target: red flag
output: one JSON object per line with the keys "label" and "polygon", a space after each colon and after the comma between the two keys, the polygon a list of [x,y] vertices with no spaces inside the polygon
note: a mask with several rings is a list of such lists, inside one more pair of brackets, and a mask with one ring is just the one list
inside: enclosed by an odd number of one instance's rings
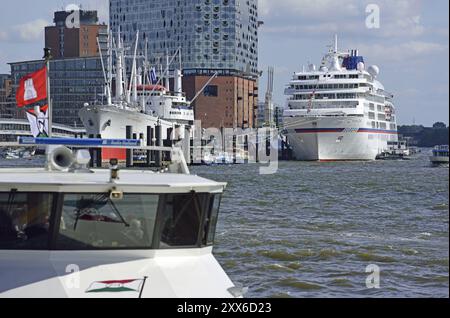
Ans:
{"label": "red flag", "polygon": [[47,79],[47,70],[45,66],[43,68],[33,73],[27,75],[22,78],[19,85],[16,95],[16,99],[18,107],[23,107],[37,102],[43,100],[47,98],[47,87],[46,83]]}
{"label": "red flag", "polygon": [[[42,112],[46,112],[48,109],[48,105],[46,104],[47,105],[40,106],[40,111]],[[34,107],[30,107],[29,110],[27,107],[26,112],[28,112],[32,114],[36,113],[35,112]]]}

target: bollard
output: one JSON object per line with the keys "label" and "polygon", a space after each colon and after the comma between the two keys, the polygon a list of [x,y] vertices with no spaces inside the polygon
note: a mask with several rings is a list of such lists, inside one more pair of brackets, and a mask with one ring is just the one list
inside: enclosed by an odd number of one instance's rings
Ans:
{"label": "bollard", "polygon": [[[162,145],[162,136],[161,131],[162,127],[160,125],[156,125],[158,126],[155,126],[155,131],[156,145],[157,147],[161,147]],[[161,167],[162,163],[162,155],[161,151],[156,151],[155,156],[155,163],[157,167]]]}
{"label": "bollard", "polygon": [[[133,156],[132,149],[126,149],[126,167],[132,167],[133,165]],[[132,137],[132,126],[126,126],[126,139],[131,139]]]}
{"label": "bollard", "polygon": [[[151,126],[147,126],[147,146],[152,146],[153,144],[153,139],[154,131],[152,127]],[[152,151],[148,150],[147,153],[147,160],[146,162],[148,168],[149,166],[150,168],[153,157],[152,159]]]}

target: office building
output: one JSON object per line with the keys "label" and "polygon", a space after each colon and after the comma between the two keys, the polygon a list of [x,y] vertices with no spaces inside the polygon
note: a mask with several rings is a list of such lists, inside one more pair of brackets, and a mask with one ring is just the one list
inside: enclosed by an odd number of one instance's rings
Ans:
{"label": "office building", "polygon": [[[54,13],[54,26],[47,26],[45,29],[45,46],[52,49],[53,58],[57,59],[62,58],[85,57],[99,56],[99,48],[97,42],[97,37],[99,38],[100,46],[106,53],[106,49],[108,34],[107,25],[103,24],[98,24],[98,20],[97,11],[87,11],[82,10],[75,12],[58,11]],[[79,14],[79,25],[75,24],[78,22],[70,18],[75,14]]]}
{"label": "office building", "polygon": [[[155,65],[164,64],[166,53],[173,55],[180,47],[181,51],[181,63],[184,77],[183,82],[188,98],[192,99],[196,93],[206,84],[210,76],[217,72],[218,76],[193,104],[196,116],[208,126],[217,127],[253,127],[256,118],[258,90],[258,15],[257,0],[126,0],[110,0],[110,23],[111,29],[115,35],[120,28],[124,41],[129,45],[134,43],[136,31],[140,31],[140,43],[139,48],[142,53],[148,42],[149,60]],[[178,66],[178,60],[173,67]]]}
{"label": "office building", "polygon": [[0,74],[0,118],[4,119],[13,118],[13,111],[10,99],[12,87],[11,89],[11,78],[10,74]]}
{"label": "office building", "polygon": [[[79,118],[78,113],[85,103],[88,103],[104,101],[104,78],[100,58],[98,57],[81,57],[79,58],[56,59],[50,61],[50,93],[53,109],[53,122],[73,127],[83,127]],[[17,87],[21,78],[27,74],[31,73],[43,67],[44,63],[41,59],[34,61],[29,61],[10,63],[11,69],[11,77],[13,88]],[[13,118],[24,118],[25,114],[20,112]]]}

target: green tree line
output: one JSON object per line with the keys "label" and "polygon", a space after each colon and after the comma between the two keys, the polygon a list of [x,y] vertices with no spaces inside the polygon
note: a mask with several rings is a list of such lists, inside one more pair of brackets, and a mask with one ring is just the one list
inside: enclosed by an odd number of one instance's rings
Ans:
{"label": "green tree line", "polygon": [[409,126],[399,126],[398,130],[400,135],[404,137],[413,137],[413,144],[419,147],[433,147],[437,145],[449,145],[449,128],[445,124],[441,122],[437,122],[431,127],[427,127],[415,125]]}

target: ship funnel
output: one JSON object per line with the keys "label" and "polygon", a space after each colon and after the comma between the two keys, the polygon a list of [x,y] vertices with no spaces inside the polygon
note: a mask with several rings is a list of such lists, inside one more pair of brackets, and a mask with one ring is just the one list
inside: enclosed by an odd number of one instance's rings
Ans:
{"label": "ship funnel", "polygon": [[68,171],[71,166],[74,164],[75,158],[72,152],[69,148],[62,146],[49,146],[47,149],[47,170],[52,171]]}

